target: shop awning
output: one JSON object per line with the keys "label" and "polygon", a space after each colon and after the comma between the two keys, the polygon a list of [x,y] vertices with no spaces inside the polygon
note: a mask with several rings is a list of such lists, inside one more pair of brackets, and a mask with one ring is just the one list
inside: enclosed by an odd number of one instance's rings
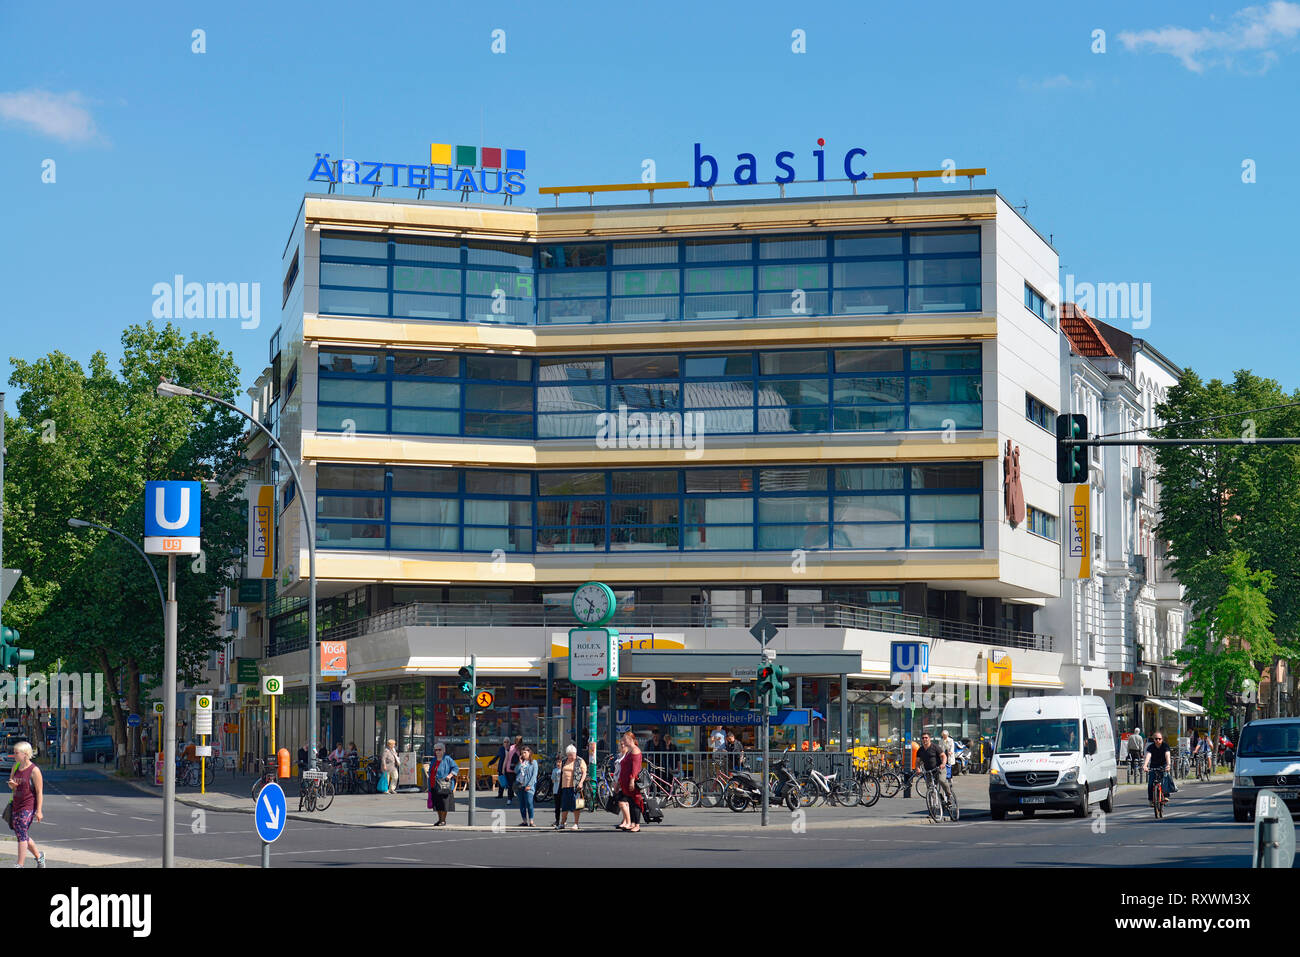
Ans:
{"label": "shop awning", "polygon": [[1165,710],[1177,713],[1184,716],[1197,716],[1206,714],[1204,707],[1188,700],[1176,701],[1151,697],[1147,697],[1144,702]]}

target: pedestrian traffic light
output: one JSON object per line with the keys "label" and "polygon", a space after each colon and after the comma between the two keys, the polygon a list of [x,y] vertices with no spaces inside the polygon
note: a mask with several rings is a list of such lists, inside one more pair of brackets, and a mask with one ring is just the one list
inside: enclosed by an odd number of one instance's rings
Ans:
{"label": "pedestrian traffic light", "polygon": [[0,667],[7,671],[16,668],[18,664],[33,660],[35,653],[33,649],[26,649],[15,647],[20,639],[20,635],[18,631],[7,626],[0,629]]}
{"label": "pedestrian traffic light", "polygon": [[460,679],[459,688],[461,695],[468,697],[473,697],[476,684],[474,670],[472,666],[467,665],[459,668],[458,675]]}
{"label": "pedestrian traffic light", "polygon": [[754,693],[747,687],[733,687],[730,691],[730,698],[731,710],[736,711],[745,711],[749,710],[753,707],[754,697]]}
{"label": "pedestrian traffic light", "polygon": [[1088,482],[1088,468],[1086,447],[1072,444],[1069,439],[1087,439],[1087,417],[1081,414],[1058,414],[1056,422],[1058,481],[1063,484],[1080,484]]}
{"label": "pedestrian traffic light", "polygon": [[769,712],[775,714],[778,710],[789,706],[791,702],[789,696],[785,693],[790,690],[790,682],[785,678],[789,673],[789,668],[775,663],[772,667],[773,674],[772,679],[772,694],[769,704]]}
{"label": "pedestrian traffic light", "polygon": [[773,668],[765,659],[759,666],[757,670],[757,697],[760,702],[766,701],[767,697],[771,694],[773,685]]}

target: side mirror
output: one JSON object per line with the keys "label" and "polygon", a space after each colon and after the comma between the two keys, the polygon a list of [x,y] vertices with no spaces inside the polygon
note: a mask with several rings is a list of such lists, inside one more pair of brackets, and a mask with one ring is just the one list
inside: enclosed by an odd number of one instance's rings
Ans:
{"label": "side mirror", "polygon": [[1084,751],[1086,755],[1092,755],[1096,753],[1097,749],[1097,743],[1095,738],[1089,738],[1085,743]]}

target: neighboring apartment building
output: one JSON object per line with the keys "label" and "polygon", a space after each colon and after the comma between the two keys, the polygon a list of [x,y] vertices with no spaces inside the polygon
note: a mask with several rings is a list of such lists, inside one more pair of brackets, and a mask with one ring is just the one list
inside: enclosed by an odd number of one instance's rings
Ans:
{"label": "neighboring apartment building", "polygon": [[[478,719],[480,742],[514,734],[561,743],[587,696],[567,684],[568,599],[577,583],[601,579],[619,594],[623,680],[603,702],[603,727],[660,724],[687,750],[702,747],[700,715],[727,710],[733,669],[754,664],[759,649],[748,629],[763,615],[782,630],[771,645],[795,672],[794,703],[812,711],[811,725],[776,730],[775,743],[870,744],[899,740],[901,714],[889,703],[892,642],[928,643],[931,679],[977,682],[991,660],[1010,654],[1014,694],[1060,690],[1060,653],[1041,621],[1041,605],[1060,594],[1059,500],[1053,435],[1025,420],[1025,395],[1058,396],[1057,253],[993,190],[542,209],[313,194],[302,199],[283,255],[284,301],[271,383],[280,438],[302,464],[303,490],[279,477],[279,594],[266,604],[267,672],[286,676],[280,740],[292,748],[306,737],[306,552],[297,495],[316,503],[319,638],[345,641],[357,701],[345,704],[332,681],[318,691],[322,745],[354,739],[365,754],[392,736],[407,753],[444,739],[462,756],[468,729],[454,675],[471,652],[498,702]],[[965,698],[916,719],[967,736],[992,728]],[[1028,514],[1014,526],[1005,519],[1004,468],[1016,476]],[[637,430],[640,422],[678,428],[666,443]],[[653,709],[682,711],[680,723],[657,716]],[[254,436],[249,457],[265,456]]]}
{"label": "neighboring apartment building", "polygon": [[[1090,579],[1063,581],[1061,599],[1049,603],[1046,618],[1052,631],[1063,639],[1063,677],[1072,692],[1103,695],[1113,707],[1121,730],[1167,722],[1172,730],[1177,707],[1187,715],[1199,714],[1199,705],[1175,699],[1179,668],[1167,660],[1182,642],[1188,619],[1182,586],[1174,579],[1155,530],[1159,520],[1159,484],[1150,447],[1090,447],[1094,552]],[[1148,342],[1091,317],[1068,301],[1061,306],[1061,411],[1087,414],[1090,434],[1143,436],[1160,423],[1155,410],[1182,371]]]}

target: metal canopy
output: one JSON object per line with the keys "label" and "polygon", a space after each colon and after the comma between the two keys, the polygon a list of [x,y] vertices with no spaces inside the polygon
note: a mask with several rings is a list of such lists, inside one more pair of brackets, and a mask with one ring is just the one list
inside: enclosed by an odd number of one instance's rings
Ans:
{"label": "metal canopy", "polygon": [[[732,667],[756,664],[760,655],[757,649],[752,652],[728,652],[696,650],[623,651],[620,656],[620,671],[623,677],[643,676],[706,677],[730,678]],[[778,653],[777,661],[790,669],[791,674],[801,676],[838,676],[858,673],[861,669],[861,653],[838,651],[816,652],[782,652]]]}

